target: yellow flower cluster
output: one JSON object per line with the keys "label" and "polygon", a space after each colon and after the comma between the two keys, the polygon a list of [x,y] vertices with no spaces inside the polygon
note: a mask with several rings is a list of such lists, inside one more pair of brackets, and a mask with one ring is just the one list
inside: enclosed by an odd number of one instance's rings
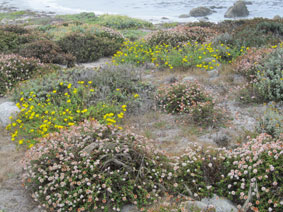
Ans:
{"label": "yellow flower cluster", "polygon": [[[217,60],[221,59],[223,53],[223,49],[225,49],[224,56],[229,58],[231,55],[231,49],[223,44],[220,45],[221,50],[213,47],[211,43],[205,44],[201,44],[197,42],[181,44],[175,47],[165,44],[157,45],[153,47],[149,46],[144,40],[140,40],[142,41],[134,42],[128,41],[124,42],[122,49],[114,54],[112,61],[115,64],[128,63],[132,63],[138,65],[148,63],[153,63],[157,67],[162,67],[171,69],[175,68],[184,67],[194,67],[200,68],[206,70],[211,70],[221,65]],[[241,52],[243,52],[247,49],[241,49]],[[233,62],[230,59],[229,63]],[[208,59],[214,58],[211,60],[206,60]]]}
{"label": "yellow flower cluster", "polygon": [[[85,119],[92,118],[92,108],[86,108],[83,102],[84,95],[90,95],[94,90],[91,86],[92,82],[90,81],[86,83],[82,81],[77,82],[80,86],[77,88],[72,88],[72,84],[62,82],[58,85],[67,87],[67,91],[61,92],[53,90],[49,93],[43,101],[32,92],[29,93],[28,97],[24,97],[20,98],[20,102],[16,104],[20,111],[17,118],[10,117],[12,122],[5,128],[11,132],[11,140],[14,141],[19,137],[18,144],[26,144],[30,149],[35,143],[39,142],[35,139],[42,137],[46,137],[51,132],[57,131],[75,125],[76,123]],[[122,119],[127,106],[124,104],[121,108],[121,112],[116,115],[113,113],[104,114],[104,122],[110,125],[114,124],[116,125],[115,117]],[[103,108],[107,108],[104,104],[101,110],[96,111],[96,113],[104,113]],[[58,105],[58,98],[61,103]],[[107,111],[111,110],[108,106]]]}

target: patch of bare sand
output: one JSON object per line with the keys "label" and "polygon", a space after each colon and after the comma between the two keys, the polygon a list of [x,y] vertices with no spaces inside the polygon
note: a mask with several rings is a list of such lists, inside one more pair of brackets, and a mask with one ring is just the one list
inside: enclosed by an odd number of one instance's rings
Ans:
{"label": "patch of bare sand", "polygon": [[17,149],[16,145],[12,142],[7,134],[4,129],[0,129],[0,210],[7,212],[37,212],[39,211],[36,207],[33,201],[29,196],[25,190],[21,182],[22,166],[21,161],[24,156],[24,150],[20,149]]}

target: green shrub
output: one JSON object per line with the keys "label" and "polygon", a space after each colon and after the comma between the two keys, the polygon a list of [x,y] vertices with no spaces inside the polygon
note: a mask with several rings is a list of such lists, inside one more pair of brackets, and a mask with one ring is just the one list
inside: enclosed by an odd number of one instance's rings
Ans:
{"label": "green shrub", "polygon": [[[127,41],[123,43],[122,49],[114,54],[112,62],[115,64],[133,64],[137,66],[152,63],[157,67],[173,69],[174,68],[179,68],[184,71],[188,68],[194,66],[208,71],[216,68],[220,66],[218,59],[222,59],[218,55],[219,50],[214,48],[210,43],[206,44],[190,43],[190,42],[183,44],[179,45],[179,47],[174,47],[170,45],[165,44],[161,45],[157,45],[153,47],[150,46],[143,40],[136,42]],[[232,58],[236,55],[237,51],[231,50],[228,46],[225,51],[228,56]]]}
{"label": "green shrub", "polygon": [[126,105],[113,101],[109,103],[101,101],[97,101],[91,104],[87,104],[92,97],[95,96],[95,90],[92,85],[91,81],[85,83],[79,82],[79,86],[75,87],[70,83],[66,82],[59,82],[59,90],[54,90],[47,93],[45,98],[38,96],[35,92],[30,92],[28,96],[23,95],[17,105],[20,111],[16,117],[12,117],[12,123],[7,126],[7,128],[10,132],[12,141],[18,140],[19,144],[24,144],[31,147],[38,142],[37,138],[49,136],[48,134],[73,125],[85,119],[94,118],[100,122],[110,125],[114,124],[116,126],[119,120],[124,117],[124,111],[126,111]]}
{"label": "green shrub", "polygon": [[281,110],[281,112],[273,106],[271,106],[265,111],[264,115],[260,118],[259,122],[256,127],[256,131],[259,133],[266,133],[270,135],[274,138],[278,138],[281,136],[283,136],[283,115]]}
{"label": "green shrub", "polygon": [[111,39],[104,37],[98,37],[93,35],[87,34],[82,34],[74,33],[64,37],[58,41],[58,44],[62,49],[65,53],[71,54],[76,57],[77,62],[91,62],[96,60],[102,57],[113,55],[120,47],[121,43]]}
{"label": "green shrub", "polygon": [[37,60],[35,59],[30,59],[24,58],[20,56],[12,54],[13,55],[6,55],[0,54],[0,96],[4,95],[7,91],[14,87],[18,82],[26,80],[37,74],[43,69],[43,65]]}
{"label": "green shrub", "polygon": [[65,21],[76,21],[84,23],[94,23],[97,19],[98,18],[94,13],[90,12],[83,12],[79,14],[65,15],[57,15],[56,18],[63,19]]}
{"label": "green shrub", "polygon": [[282,41],[283,37],[283,22],[271,20],[257,19],[252,19],[254,20],[247,21],[245,22],[234,30],[233,35],[234,45],[236,45],[239,47],[243,46],[247,47],[258,47],[265,46],[268,44],[272,44],[274,45]]}
{"label": "green shrub", "polygon": [[166,157],[153,149],[148,141],[144,138],[131,133],[118,130],[117,128],[101,125],[94,121],[86,121],[78,126],[74,126],[69,130],[64,130],[59,134],[53,134],[41,141],[36,148],[31,149],[26,155],[25,180],[25,185],[33,194],[34,199],[43,207],[48,210],[81,211],[97,211],[101,208],[104,212],[114,210],[119,211],[123,205],[132,204],[136,205],[140,208],[144,206],[152,203],[160,198],[167,186],[165,181],[161,180],[173,169],[168,165]]}
{"label": "green shrub", "polygon": [[271,22],[263,21],[265,22],[261,22],[256,25],[256,30],[265,34],[271,34],[278,37],[283,38],[283,21],[279,22],[273,21],[275,22]]}
{"label": "green shrub", "polygon": [[215,45],[224,44],[230,46],[233,44],[233,36],[230,34],[226,32],[227,33],[223,33],[217,36],[213,39],[213,44]]}
{"label": "green shrub", "polygon": [[4,25],[6,26],[2,26],[1,29],[2,30],[8,32],[12,32],[20,35],[21,34],[27,34],[31,32],[29,30],[24,28],[24,27],[17,25]]}
{"label": "green shrub", "polygon": [[40,40],[33,42],[23,45],[19,52],[20,55],[27,57],[38,58],[41,62],[46,63],[64,64],[68,64],[70,66],[75,63],[74,62],[74,57],[71,55],[65,54],[59,46],[55,43],[51,41],[47,40]]}
{"label": "green shrub", "polygon": [[237,91],[237,97],[238,101],[239,101],[244,104],[257,103],[262,103],[263,101],[263,99],[261,97],[257,88],[253,83],[254,82],[249,82],[251,83],[247,83],[242,89],[241,87],[239,91]]}
{"label": "green shrub", "polygon": [[114,40],[118,42],[122,42],[125,40],[124,39],[123,35],[119,32],[113,29],[101,26],[94,24],[71,23],[62,23],[55,25],[51,25],[42,29],[49,38],[53,40],[57,41],[71,34],[75,33],[91,35],[104,38],[108,38],[112,40]]}
{"label": "green shrub", "polygon": [[125,30],[121,30],[121,32],[125,38],[130,40],[131,41],[135,41],[140,39],[147,35],[150,32],[137,29],[123,29]]}
{"label": "green shrub", "polygon": [[110,15],[106,14],[98,17],[96,23],[100,25],[112,28],[119,29],[125,29],[136,28],[134,29],[141,28],[152,27],[153,25],[152,23],[140,19],[132,18],[127,16],[115,15]]}
{"label": "green shrub", "polygon": [[193,121],[199,124],[203,124],[208,125],[212,124],[217,121],[215,105],[214,101],[210,94],[203,89],[198,82],[188,82],[186,83],[177,83],[173,84],[168,87],[161,88],[157,97],[159,106],[165,111],[169,113],[176,114],[188,114],[192,117]]}
{"label": "green shrub", "polygon": [[140,74],[141,70],[133,66],[125,65],[118,66],[106,66],[97,71],[98,70],[83,69],[59,70],[43,77],[31,80],[23,84],[19,88],[14,91],[13,96],[14,99],[17,103],[22,97],[28,99],[31,92],[37,95],[37,97],[43,100],[49,99],[46,97],[54,90],[63,94],[67,91],[67,88],[60,85],[61,82],[71,83],[73,88],[78,88],[82,82],[86,83],[90,81],[95,90],[95,91],[89,98],[85,98],[84,105],[89,106],[96,104],[98,102],[105,102],[111,104],[115,102],[128,105],[128,112],[135,113],[145,111],[153,106],[153,100],[152,93],[154,93],[154,87],[141,82]]}
{"label": "green shrub", "polygon": [[42,39],[45,37],[36,31],[34,31],[28,30],[20,26],[14,25],[10,25],[12,26],[4,26],[0,27],[0,50],[4,53],[17,53],[21,47],[22,45],[38,40],[39,38]]}
{"label": "green shrub", "polygon": [[259,66],[259,70],[256,75],[256,80],[255,85],[259,91],[260,95],[262,96],[263,100],[272,101],[283,101],[283,68],[283,48],[277,48],[274,52],[269,55],[264,62],[263,65]]}
{"label": "green shrub", "polygon": [[33,12],[27,11],[15,11],[11,12],[6,12],[0,13],[0,20],[4,19],[4,18],[9,20],[13,20],[18,18],[24,15],[28,15],[33,14]]}

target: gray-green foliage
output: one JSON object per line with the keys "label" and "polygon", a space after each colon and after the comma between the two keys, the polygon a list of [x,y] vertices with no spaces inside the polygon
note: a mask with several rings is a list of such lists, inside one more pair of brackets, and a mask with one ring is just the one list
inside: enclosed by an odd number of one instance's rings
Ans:
{"label": "gray-green foliage", "polygon": [[[98,102],[111,102],[116,101],[121,103],[128,104],[128,112],[140,112],[140,110],[146,110],[154,105],[153,99],[153,93],[155,89],[151,86],[146,84],[141,81],[141,69],[128,65],[113,66],[109,65],[97,70],[89,69],[80,69],[76,68],[67,70],[59,70],[47,75],[45,75],[41,78],[29,80],[20,87],[14,91],[14,100],[18,102],[22,95],[28,97],[31,92],[36,93],[39,98],[46,99],[48,94],[54,90],[59,92],[63,92],[62,89],[66,89],[67,83],[71,83],[73,88],[79,86],[78,82],[84,81],[86,83],[90,82],[95,88],[95,94],[85,104],[95,104]],[[59,84],[65,81],[65,87]],[[136,101],[130,101],[134,99]],[[22,91],[23,95],[20,94]]]}
{"label": "gray-green foliage", "polygon": [[260,133],[266,133],[276,138],[279,138],[281,133],[282,135],[283,133],[283,113],[273,106],[272,106],[266,110],[264,114],[261,118],[257,126],[256,127],[257,132]]}
{"label": "gray-green foliage", "polygon": [[259,66],[259,70],[260,70],[257,74],[257,81],[255,85],[258,89],[260,94],[264,100],[271,101],[283,101],[283,48],[278,48],[275,52],[271,53],[264,63],[263,65]]}

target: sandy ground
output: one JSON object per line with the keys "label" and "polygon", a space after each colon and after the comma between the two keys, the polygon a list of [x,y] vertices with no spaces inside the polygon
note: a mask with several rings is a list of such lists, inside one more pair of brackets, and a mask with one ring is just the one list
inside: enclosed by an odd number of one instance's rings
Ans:
{"label": "sandy ground", "polygon": [[[24,149],[18,149],[15,143],[11,142],[9,137],[4,128],[0,128],[0,211],[9,212],[34,212],[39,211],[35,207],[33,202],[25,191],[21,182],[21,178],[22,168],[21,161],[24,156]],[[0,98],[0,104],[8,99]]]}

